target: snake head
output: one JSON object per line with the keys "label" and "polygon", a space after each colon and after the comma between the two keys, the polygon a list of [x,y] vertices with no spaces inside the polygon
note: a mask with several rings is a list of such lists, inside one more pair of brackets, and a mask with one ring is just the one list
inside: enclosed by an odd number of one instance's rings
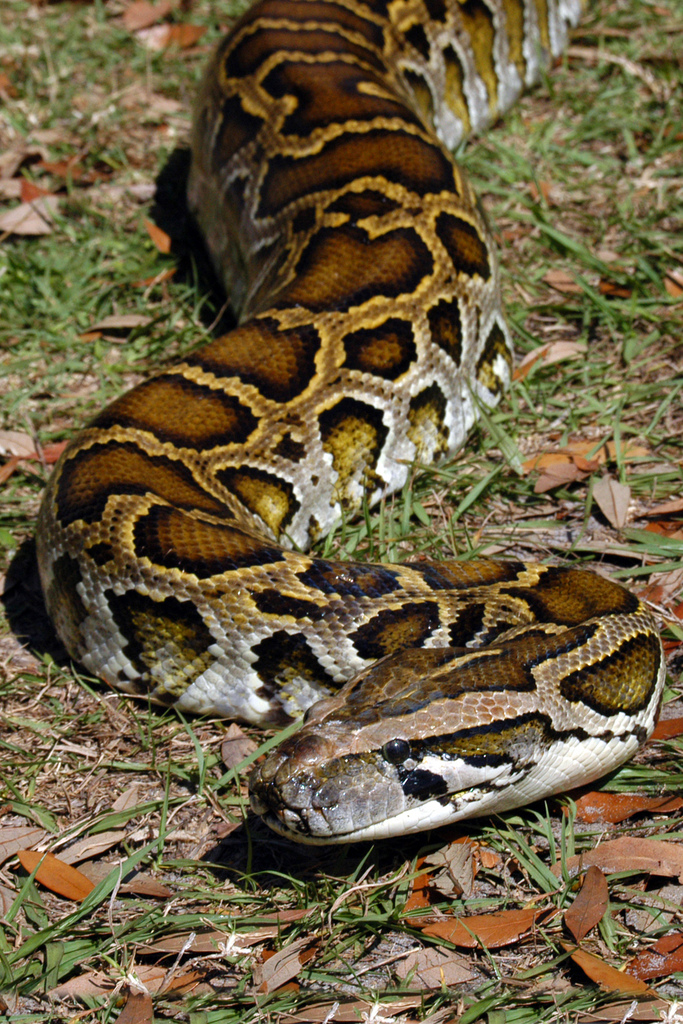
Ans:
{"label": "snake head", "polygon": [[571,706],[582,727],[566,726],[559,697],[557,652],[586,651],[583,628],[547,633],[537,627],[525,635],[518,635],[481,650],[431,649],[404,651],[387,657],[353,679],[335,696],[312,705],[302,729],[269,754],[249,778],[252,807],[276,832],[300,842],[317,844],[379,839],[417,832],[472,817],[508,810],[598,779],[630,758],[653,728],[663,673],[653,637],[651,658],[640,644],[637,663],[640,680],[630,681],[631,708],[623,696],[619,699],[625,710],[621,718],[603,704],[613,689],[608,677],[605,692],[597,692],[594,674],[574,677]]}

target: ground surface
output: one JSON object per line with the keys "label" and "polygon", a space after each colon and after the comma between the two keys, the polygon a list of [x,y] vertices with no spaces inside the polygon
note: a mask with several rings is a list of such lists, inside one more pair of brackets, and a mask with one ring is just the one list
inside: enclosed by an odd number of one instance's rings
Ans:
{"label": "ground surface", "polygon": [[[140,30],[123,2],[41,5],[9,0],[0,11],[0,452],[0,545],[6,577],[0,652],[0,768],[4,801],[0,833],[0,998],[12,1021],[254,1021],[508,1021],[681,1020],[675,1001],[683,996],[683,842],[679,727],[673,724],[595,794],[553,801],[494,820],[404,841],[324,851],[298,848],[267,833],[246,811],[244,765],[265,737],[212,722],[186,721],[125,699],[78,675],[63,659],[42,614],[30,543],[42,485],[60,443],[93,413],[149,370],[203,339],[221,314],[221,299],[212,296],[182,208],[183,154],[193,85],[228,13],[201,2],[178,5]],[[451,465],[424,472],[386,507],[328,540],[327,550],[374,559],[490,555],[588,561],[647,595],[662,623],[672,669],[664,717],[679,718],[683,591],[683,345],[683,197],[681,92],[682,0],[600,4],[577,33],[567,58],[532,96],[464,156],[496,228],[519,359],[532,352],[511,393]],[[46,203],[31,235],[4,218],[24,201]],[[161,254],[152,223],[171,236],[173,255]],[[572,856],[592,850],[593,867],[578,874]],[[55,853],[34,878],[35,850]]]}

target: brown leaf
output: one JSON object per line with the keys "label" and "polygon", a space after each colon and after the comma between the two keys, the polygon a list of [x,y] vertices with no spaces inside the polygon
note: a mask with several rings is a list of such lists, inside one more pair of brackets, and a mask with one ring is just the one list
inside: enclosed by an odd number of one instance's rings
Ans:
{"label": "brown leaf", "polygon": [[146,992],[130,992],[123,1008],[117,1019],[117,1024],[153,1024],[154,1015],[153,1008],[153,1003],[150,995]]}
{"label": "brown leaf", "polygon": [[[647,839],[626,836],[602,843],[597,847],[584,853],[567,858],[566,867],[570,875],[576,874],[591,865],[599,866],[605,873],[614,873],[624,871],[638,871],[666,877],[676,877],[683,882],[683,846],[668,841]],[[559,878],[562,873],[562,865],[558,862],[551,867],[552,872]]]}
{"label": "brown leaf", "polygon": [[55,196],[46,196],[30,202],[25,202],[0,214],[0,233],[31,236],[46,235],[51,233],[53,229],[52,212],[58,207],[59,199]]}
{"label": "brown leaf", "polygon": [[448,897],[464,895],[468,899],[472,894],[476,872],[476,868],[473,845],[466,836],[436,851],[425,858],[425,864],[436,869],[432,881],[433,886],[441,894]]}
{"label": "brown leaf", "polygon": [[234,946],[236,956],[241,949],[246,949],[276,937],[282,932],[279,925],[268,925],[251,931],[232,934],[225,931],[213,930],[201,933],[180,933],[167,936],[152,943],[141,945],[140,950],[145,953],[158,952],[168,954],[177,954],[182,950],[195,953],[215,953],[225,946]]}
{"label": "brown leaf", "polygon": [[573,902],[564,915],[564,922],[578,944],[602,918],[607,908],[609,896],[607,882],[603,873],[596,866],[591,866],[586,873],[580,890]]}
{"label": "brown leaf", "polygon": [[[99,833],[95,836],[84,838],[65,849],[61,850],[59,856],[64,863],[73,864],[86,859],[97,857],[117,844],[127,837],[127,832],[123,830]],[[111,871],[112,865],[108,865],[107,870]]]}
{"label": "brown leaf", "polygon": [[[120,885],[119,891],[160,899],[169,899],[175,894],[170,888],[149,875],[141,872],[133,875]],[[116,863],[101,861],[90,861],[83,864],[80,869],[82,874],[96,885],[105,878],[117,867]]]}
{"label": "brown leaf", "polygon": [[[590,823],[600,822],[619,823],[640,812],[657,813],[669,813],[683,806],[683,798],[667,796],[663,797],[651,797],[635,794],[617,794],[597,792],[589,792],[576,799],[577,820]],[[683,720],[679,720],[681,725],[683,731]]]}
{"label": "brown leaf", "polygon": [[175,45],[183,49],[192,47],[206,32],[206,27],[184,23],[169,26],[169,33],[167,45]]}
{"label": "brown leaf", "polygon": [[237,723],[231,723],[227,729],[221,745],[221,757],[228,770],[236,767],[247,757],[257,749],[257,744],[249,737],[243,731]]}
{"label": "brown leaf", "polygon": [[683,932],[674,932],[661,938],[650,948],[638,954],[628,965],[628,970],[633,976],[642,980],[647,980],[658,977],[665,977],[677,972],[683,971]]}
{"label": "brown leaf", "polygon": [[144,225],[146,230],[153,242],[159,252],[166,254],[171,253],[172,243],[172,239],[168,234],[150,220],[144,219]]}
{"label": "brown leaf", "polygon": [[128,314],[113,314],[105,317],[101,320],[91,326],[90,331],[123,330],[130,330],[148,325],[151,321],[150,317],[141,314],[133,313]]}
{"label": "brown leaf", "polygon": [[593,496],[600,509],[611,525],[617,529],[621,529],[627,521],[631,491],[629,486],[620,483],[607,475],[595,483],[593,490]]}
{"label": "brown leaf", "polygon": [[525,379],[532,367],[538,363],[547,366],[569,359],[585,356],[586,350],[585,343],[562,341],[547,343],[538,347],[526,355],[514,370],[513,379],[518,380]]}
{"label": "brown leaf", "polygon": [[598,288],[599,292],[607,297],[622,298],[626,299],[631,297],[632,291],[630,287],[614,282],[603,277],[599,280]]}
{"label": "brown leaf", "polygon": [[292,979],[297,977],[303,965],[302,955],[317,941],[308,935],[291,943],[280,951],[275,953],[262,963],[254,966],[253,971],[253,977],[254,989],[259,993],[269,993],[279,988]]}
{"label": "brown leaf", "polygon": [[678,269],[673,269],[666,272],[664,279],[664,283],[665,289],[670,296],[676,299],[683,296],[683,272]]}
{"label": "brown leaf", "polygon": [[94,888],[94,884],[79,871],[50,853],[43,854],[32,850],[21,850],[16,853],[22,866],[27,872],[31,873],[38,867],[35,877],[37,881],[58,894],[75,901],[83,900]]}
{"label": "brown leaf", "polygon": [[34,846],[43,841],[47,836],[47,832],[42,829],[23,825],[21,826],[3,826],[0,830],[0,865],[10,857],[15,855],[19,850]]}
{"label": "brown leaf", "polygon": [[472,972],[470,961],[461,955],[435,947],[431,946],[413,951],[404,959],[396,963],[395,972],[404,981],[410,978],[410,987],[431,990],[465,983],[474,979],[476,975]]}
{"label": "brown leaf", "polygon": [[681,499],[676,499],[660,504],[641,514],[641,518],[660,517],[667,517],[671,515],[683,514],[683,498]]}
{"label": "brown leaf", "polygon": [[660,720],[656,726],[649,740],[665,740],[673,738],[683,734],[683,716],[666,720]]}
{"label": "brown leaf", "polygon": [[144,0],[134,0],[124,12],[122,20],[125,27],[131,32],[146,28],[167,17],[174,7],[174,3],[169,0],[159,0],[155,5]]}
{"label": "brown leaf", "polygon": [[573,275],[560,269],[551,269],[543,276],[543,280],[558,291],[564,294],[580,294],[583,290],[582,286],[576,281]]}
{"label": "brown leaf", "polygon": [[341,1001],[337,999],[333,1002],[316,1003],[305,1007],[302,1012],[282,1013],[278,1018],[280,1024],[325,1024],[357,1024],[364,1019],[391,1020],[421,1005],[424,998],[420,995],[397,997],[379,1004],[380,1016],[373,1017],[377,1012],[377,1004],[364,1000]]}
{"label": "brown leaf", "polygon": [[422,928],[423,934],[445,939],[455,945],[472,948],[482,945],[487,948],[494,948],[510,945],[529,933],[542,918],[547,919],[549,915],[555,916],[556,911],[546,908],[529,907],[519,910],[509,910],[491,914],[485,914],[458,918],[451,921],[446,920],[432,923]]}
{"label": "brown leaf", "polygon": [[[644,995],[649,994],[653,991],[641,980],[618,970],[610,965],[600,958],[581,949],[575,948],[571,954],[572,959],[586,974],[593,981],[606,991],[623,993],[629,995]],[[563,942],[563,947],[568,951],[574,948]]]}
{"label": "brown leaf", "polygon": [[[601,1006],[594,1012],[588,1011],[578,1014],[573,1020],[573,1024],[608,1024],[612,1022],[616,1024],[625,1024],[625,1022],[656,1022],[662,1024],[667,1020],[667,1013],[671,1010],[672,1003],[662,999],[649,999],[636,1004],[633,1000],[615,1002]],[[679,1024],[673,1020],[670,1024]],[[671,1016],[669,1012],[669,1021]]]}

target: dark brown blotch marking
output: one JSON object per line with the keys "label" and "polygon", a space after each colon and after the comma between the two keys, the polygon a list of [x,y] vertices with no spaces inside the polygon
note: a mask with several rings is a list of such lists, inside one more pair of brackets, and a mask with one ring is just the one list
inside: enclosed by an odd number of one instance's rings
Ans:
{"label": "dark brown blotch marking", "polygon": [[359,656],[365,659],[376,659],[403,649],[422,646],[439,625],[439,616],[438,605],[433,602],[407,602],[397,609],[386,609],[378,613],[370,622],[365,624],[349,636],[355,645]]}
{"label": "dark brown blotch marking", "polygon": [[460,364],[462,353],[462,332],[460,312],[457,299],[448,300],[444,299],[430,309],[428,313],[428,319],[432,340],[444,350],[458,367]]}
{"label": "dark brown blotch marking", "polygon": [[436,231],[448,253],[456,271],[465,273],[469,276],[479,275],[483,280],[488,280],[491,273],[487,249],[476,228],[467,221],[445,212],[439,215],[436,222]]}
{"label": "dark brown blotch marking", "polygon": [[338,563],[314,558],[309,569],[297,575],[305,586],[314,588],[328,595],[336,594],[344,598],[366,598],[375,599],[402,589],[397,579],[397,571],[378,564],[350,563]]}
{"label": "dark brown blotch marking", "polygon": [[220,377],[238,377],[243,383],[253,385],[267,398],[284,404],[297,396],[308,386],[315,371],[315,356],[320,347],[320,338],[314,327],[309,325],[289,330],[281,330],[276,320],[266,317],[253,319],[199,350],[195,355],[189,357],[186,361]]}
{"label": "dark brown blotch marking", "polygon": [[396,380],[407,371],[417,357],[417,353],[412,326],[408,321],[391,317],[376,328],[363,328],[345,335],[344,344],[346,354],[345,367],[391,380]]}
{"label": "dark brown blotch marking", "polygon": [[115,425],[149,431],[163,442],[169,442],[179,447],[204,450],[220,445],[244,443],[257,425],[257,420],[249,408],[245,406],[233,395],[195,383],[179,374],[169,374],[146,381],[117,399],[94,420],[92,425],[104,429]]}
{"label": "dark brown blotch marking", "polygon": [[136,549],[140,558],[147,558],[152,564],[192,574],[202,579],[234,570],[280,562],[283,554],[277,546],[234,527],[210,523],[166,506],[156,505],[135,522],[134,535]]}
{"label": "dark brown blotch marking", "polygon": [[60,518],[65,526],[80,520],[90,523],[100,521],[110,496],[132,494],[158,496],[176,507],[204,511],[225,519],[234,518],[223,503],[205,491],[194,478],[189,468],[179,461],[146,454],[133,444],[113,441],[82,450],[74,457],[66,460],[61,471],[56,491],[56,500]]}

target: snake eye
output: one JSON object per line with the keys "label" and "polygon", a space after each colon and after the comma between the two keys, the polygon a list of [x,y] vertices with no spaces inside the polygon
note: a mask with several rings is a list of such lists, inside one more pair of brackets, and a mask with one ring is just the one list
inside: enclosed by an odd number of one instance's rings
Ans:
{"label": "snake eye", "polygon": [[409,742],[403,739],[393,739],[385,744],[382,748],[382,753],[384,757],[389,763],[397,765],[402,763],[408,759],[410,755],[410,746]]}

